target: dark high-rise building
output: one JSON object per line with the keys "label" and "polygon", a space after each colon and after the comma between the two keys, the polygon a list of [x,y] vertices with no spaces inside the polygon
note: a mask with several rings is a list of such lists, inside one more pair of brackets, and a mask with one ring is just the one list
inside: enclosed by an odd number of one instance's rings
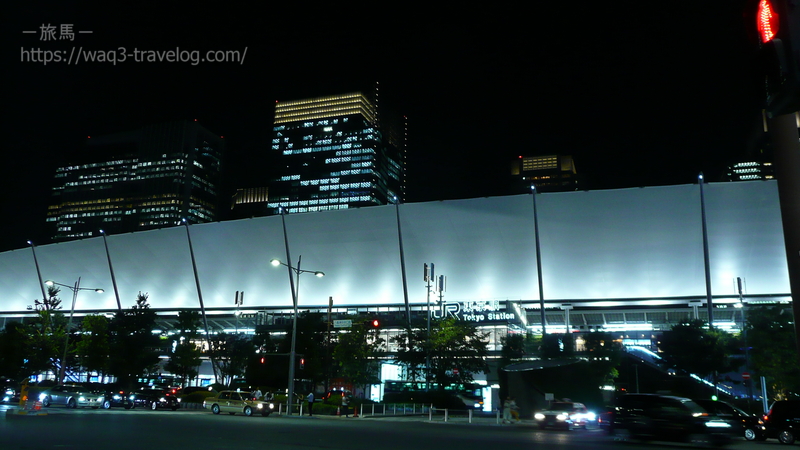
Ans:
{"label": "dark high-rise building", "polygon": [[741,161],[728,166],[726,173],[726,181],[764,180],[774,179],[774,169],[771,162],[753,161]]}
{"label": "dark high-rise building", "polygon": [[191,223],[200,223],[218,220],[220,173],[224,145],[221,137],[210,132],[195,121],[180,121],[149,126],[133,131],[88,138],[83,160],[56,169],[52,203],[48,208],[47,221],[52,227],[51,238],[57,241],[96,236],[101,229],[110,234],[174,226],[185,218]]}
{"label": "dark high-rise building", "polygon": [[374,97],[358,92],[276,103],[272,145],[272,150],[278,175],[269,186],[269,209],[276,214],[281,206],[288,212],[304,212],[339,209],[387,204],[403,197],[405,170],[406,126],[404,118],[397,118],[382,112],[376,87]]}
{"label": "dark high-rise building", "polygon": [[231,204],[230,219],[240,219],[258,217],[268,215],[268,188],[264,187],[259,187],[255,188],[243,188],[237,189],[231,199]]}
{"label": "dark high-rise building", "polygon": [[520,192],[529,192],[531,185],[535,185],[540,192],[571,191],[583,189],[581,180],[578,176],[573,159],[568,155],[545,155],[543,156],[521,156],[512,163],[511,173],[516,179],[515,184]]}

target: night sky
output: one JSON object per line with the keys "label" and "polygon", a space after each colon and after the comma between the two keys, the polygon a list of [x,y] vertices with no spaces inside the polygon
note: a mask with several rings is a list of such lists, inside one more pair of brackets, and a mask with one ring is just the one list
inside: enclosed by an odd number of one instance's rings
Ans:
{"label": "night sky", "polygon": [[[353,91],[366,83],[380,81],[382,96],[409,120],[407,200],[411,202],[508,194],[509,163],[518,155],[570,153],[591,190],[692,183],[702,170],[711,181],[720,178],[726,163],[746,157],[757,149],[760,126],[760,84],[753,67],[757,47],[751,34],[753,2],[737,0],[704,5],[682,1],[654,4],[557,2],[491,9],[491,3],[447,9],[412,9],[405,3],[375,3],[367,10],[345,7],[340,2],[321,7],[308,2],[262,3],[257,7],[233,6],[231,2],[160,2],[152,8],[129,2],[92,3],[59,1],[50,6],[19,1],[3,14],[4,89],[4,172],[0,192],[0,251],[25,247],[29,238],[45,244],[44,219],[55,168],[80,156],[86,136],[129,130],[166,120],[195,119],[226,138],[228,149],[227,171],[230,188],[268,185],[267,155],[275,101]],[[70,51],[73,47],[88,50],[198,50],[247,50],[244,63],[169,63],[135,62],[66,64],[23,61],[23,50]],[[41,41],[41,25],[73,24],[74,40]]]}

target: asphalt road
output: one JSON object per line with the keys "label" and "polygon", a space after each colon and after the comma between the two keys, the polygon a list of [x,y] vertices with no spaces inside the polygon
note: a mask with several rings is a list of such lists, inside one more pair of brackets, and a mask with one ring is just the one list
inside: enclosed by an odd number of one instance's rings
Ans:
{"label": "asphalt road", "polygon": [[[489,420],[471,424],[464,422],[428,422],[426,417],[380,418],[290,417],[274,415],[268,416],[215,415],[203,410],[190,411],[106,410],[67,410],[63,408],[47,408],[47,415],[6,414],[7,407],[0,407],[0,450],[80,450],[207,449],[211,450],[286,449],[397,450],[435,449],[439,450],[544,449],[615,449],[636,450],[655,446],[613,441],[600,430],[542,431],[523,424],[498,425]],[[731,447],[740,450],[775,450],[786,447],[772,440],[764,442],[739,442]],[[662,448],[686,446],[657,445]]]}

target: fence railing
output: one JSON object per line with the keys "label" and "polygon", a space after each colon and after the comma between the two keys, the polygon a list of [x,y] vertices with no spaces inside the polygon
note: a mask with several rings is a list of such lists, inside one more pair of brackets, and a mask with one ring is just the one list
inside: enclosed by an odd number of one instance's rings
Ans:
{"label": "fence railing", "polygon": [[[362,404],[355,407],[354,416],[362,417],[401,416],[427,416],[428,421],[459,422],[473,423],[476,418],[482,418],[483,423],[488,419],[501,424],[501,417],[500,410],[495,410],[492,415],[471,409],[447,409],[435,408],[431,404],[415,403],[372,403],[370,404]],[[293,405],[293,414],[303,414],[303,403]],[[279,403],[277,413],[282,415],[286,413],[285,403]]]}
{"label": "fence railing", "polygon": [[386,416],[409,415],[423,415],[428,413],[431,408],[431,404],[413,403],[374,403],[372,404],[363,404],[358,407],[359,414],[361,417],[368,416]]}

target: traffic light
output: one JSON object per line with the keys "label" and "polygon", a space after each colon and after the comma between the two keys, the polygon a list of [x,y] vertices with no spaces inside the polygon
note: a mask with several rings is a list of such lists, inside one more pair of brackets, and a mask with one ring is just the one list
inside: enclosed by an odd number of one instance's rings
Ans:
{"label": "traffic light", "polygon": [[373,319],[371,323],[374,328],[378,328],[380,325],[380,323],[378,319]]}
{"label": "traffic light", "polygon": [[758,34],[760,49],[759,60],[761,71],[765,78],[766,94],[766,108],[770,116],[774,116],[793,113],[800,108],[800,6],[796,5],[794,0],[757,0],[756,15],[756,29]]}
{"label": "traffic light", "polygon": [[260,363],[263,364],[265,364],[265,357],[261,357],[260,359]]}
{"label": "traffic light", "polygon": [[304,369],[305,361],[305,359],[303,358],[300,359],[299,369]]}

